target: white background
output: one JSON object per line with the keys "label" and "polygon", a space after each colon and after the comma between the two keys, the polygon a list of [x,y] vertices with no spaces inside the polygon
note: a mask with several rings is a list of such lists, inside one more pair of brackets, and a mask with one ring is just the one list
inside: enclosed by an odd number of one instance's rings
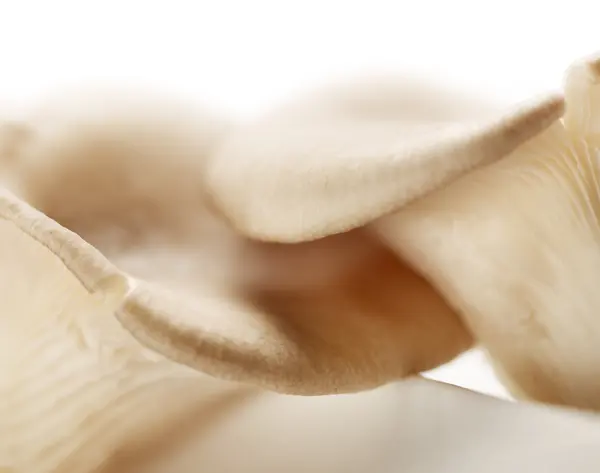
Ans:
{"label": "white background", "polygon": [[[592,1],[489,1],[445,0],[383,1],[273,0],[119,1],[0,0],[0,100],[8,104],[31,100],[53,86],[84,82],[143,84],[178,92],[247,117],[311,84],[355,74],[408,71],[440,76],[476,91],[498,95],[512,101],[561,86],[562,71],[572,60],[600,49],[600,5]],[[467,387],[502,396],[503,392],[479,353],[475,353],[435,372],[435,376]]]}

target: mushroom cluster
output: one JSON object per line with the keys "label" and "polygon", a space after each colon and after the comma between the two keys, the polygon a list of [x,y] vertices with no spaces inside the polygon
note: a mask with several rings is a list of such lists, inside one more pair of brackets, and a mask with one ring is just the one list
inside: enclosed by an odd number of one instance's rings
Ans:
{"label": "mushroom cluster", "polygon": [[203,115],[175,103],[98,94],[95,100],[64,96],[35,112],[27,122],[6,124],[2,131],[0,222],[0,456],[17,472],[91,472],[126,442],[151,436],[169,420],[186,415],[212,395],[201,379],[219,378],[215,393],[255,388],[289,394],[318,395],[367,390],[435,368],[477,344],[485,349],[502,379],[517,398],[591,409],[600,409],[600,291],[595,286],[600,277],[600,61],[589,58],[568,69],[564,91],[506,109],[436,86],[403,80],[364,82],[321,90],[251,123],[239,124]]}

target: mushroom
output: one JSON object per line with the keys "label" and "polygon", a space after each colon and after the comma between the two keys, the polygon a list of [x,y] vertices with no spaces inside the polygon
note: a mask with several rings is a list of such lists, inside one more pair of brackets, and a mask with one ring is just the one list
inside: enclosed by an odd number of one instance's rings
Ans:
{"label": "mushroom", "polygon": [[[305,395],[365,390],[433,368],[448,361],[477,342],[484,346],[517,396],[595,408],[594,319],[597,223],[594,148],[597,138],[594,128],[596,60],[574,65],[567,76],[565,121],[561,96],[545,97],[506,111],[433,87],[402,82],[328,90],[246,125],[181,113],[169,105],[127,106],[115,116],[112,106],[123,102],[99,97],[100,114],[91,118],[89,101],[75,114],[62,101],[29,123],[10,123],[2,131],[2,181],[20,197],[3,190],[0,196],[0,309],[0,471],[90,473],[106,466],[118,453],[167,435],[195,412],[214,411],[213,399],[242,399],[256,388]],[[593,447],[581,455],[596,455],[598,418],[551,414],[538,408],[491,403],[480,411],[475,397],[447,395],[449,388],[419,380],[406,380],[393,388],[424,403],[404,419],[416,426],[433,405],[478,419],[483,411],[505,426],[530,425],[544,452],[568,447],[583,434]],[[500,437],[488,431],[491,444]]]}
{"label": "mushroom", "polygon": [[566,115],[563,119],[501,161],[467,175],[376,225],[378,233],[437,288],[460,314],[477,340],[487,351],[500,377],[516,397],[592,409],[600,409],[600,353],[598,349],[600,302],[596,281],[600,276],[600,253],[597,249],[600,240],[599,211],[600,104],[599,59],[593,58],[578,62],[568,69],[565,80]]}
{"label": "mushroom", "polygon": [[[420,275],[374,231],[379,221],[474,168],[499,160],[553,124],[564,113],[562,96],[550,95],[500,111],[487,104],[475,107],[446,90],[397,84],[395,90],[398,100],[381,107],[366,107],[386,97],[364,83],[337,96],[327,91],[289,106],[235,132],[208,160],[205,181],[218,215],[252,246],[259,244],[266,249],[261,265],[268,261],[270,251],[276,266],[287,265],[279,274],[298,274],[298,263],[314,249],[321,256],[303,269],[318,278],[329,266],[336,251],[348,244],[348,253],[361,253],[359,261],[323,284],[301,288],[293,284],[286,290],[271,290],[268,282],[255,292],[259,297],[224,297],[197,290],[189,304],[141,284],[128,297],[118,315],[122,324],[144,345],[180,363],[221,378],[252,383],[277,392],[309,395],[361,391],[425,371],[446,363],[472,346],[472,335],[454,309],[427,280]],[[284,257],[298,251],[298,259],[289,261]]]}
{"label": "mushroom", "polygon": [[389,465],[406,472],[437,473],[451,467],[465,473],[499,472],[522,467],[534,473],[561,472],[573,467],[579,472],[595,472],[599,461],[600,423],[599,415],[500,400],[438,382],[414,378],[351,396],[283,396],[212,378],[172,362],[139,344],[115,319],[114,313],[128,293],[131,282],[90,244],[5,191],[0,197],[0,377],[0,468],[11,473],[192,473],[200,469],[218,473],[263,473],[284,469],[292,473],[341,473],[385,470]]}
{"label": "mushroom", "polygon": [[[504,110],[437,86],[404,80],[364,83],[325,89],[248,124],[232,124],[192,113],[169,102],[137,101],[132,96],[78,100],[69,97],[52,101],[24,125],[12,124],[7,133],[6,185],[34,207],[96,246],[121,272],[105,282],[126,289],[116,312],[117,319],[142,345],[179,363],[213,376],[284,393],[311,395],[360,391],[435,368],[470,348],[474,337],[466,315],[417,262],[403,254],[403,237],[389,239],[384,225],[415,213],[409,202],[438,195],[453,179],[500,160],[555,124],[563,112],[562,96],[550,95]],[[83,264],[87,259],[77,256],[72,264]]]}

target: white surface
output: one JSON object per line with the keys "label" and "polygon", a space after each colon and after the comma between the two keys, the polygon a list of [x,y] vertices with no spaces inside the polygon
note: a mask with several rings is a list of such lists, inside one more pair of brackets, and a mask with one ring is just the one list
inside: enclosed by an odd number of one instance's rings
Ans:
{"label": "white surface", "polygon": [[483,353],[479,350],[473,350],[464,354],[452,362],[437,369],[425,374],[428,378],[446,382],[459,386],[475,390],[490,395],[505,399],[512,399],[507,391],[498,380]]}
{"label": "white surface", "polygon": [[[563,69],[574,59],[600,48],[600,30],[592,2],[585,0],[562,2],[507,0],[501,2],[453,1],[308,0],[298,1],[266,0],[165,0],[143,1],[107,0],[92,2],[53,0],[0,0],[0,99],[8,103],[32,100],[49,87],[77,82],[125,82],[169,89],[248,116],[306,85],[349,75],[410,70],[442,76],[477,91],[492,93],[513,100],[560,85]],[[473,352],[431,374],[435,378],[496,395],[505,395],[479,352]]]}
{"label": "white surface", "polygon": [[404,70],[408,67],[446,77],[481,89],[492,88],[503,95],[520,98],[540,88],[557,86],[563,68],[574,58],[600,48],[600,33],[592,2],[585,0],[558,2],[506,0],[493,2],[424,0],[418,2],[403,0],[306,0],[300,1],[262,0],[140,0],[66,1],[0,0],[0,50],[2,77],[2,96],[27,97],[44,86],[80,80],[110,80],[152,83],[197,95],[236,110],[251,112],[308,83],[359,72]]}

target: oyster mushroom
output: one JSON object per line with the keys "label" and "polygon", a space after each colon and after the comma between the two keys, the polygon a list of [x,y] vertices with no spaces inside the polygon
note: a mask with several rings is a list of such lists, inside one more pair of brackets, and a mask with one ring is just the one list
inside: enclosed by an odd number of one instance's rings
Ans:
{"label": "oyster mushroom", "polygon": [[[411,108],[401,102],[390,110],[396,115],[383,119],[378,110],[368,113],[360,105],[348,107],[349,95],[324,106],[317,96],[316,117],[311,115],[309,105],[288,107],[259,123],[237,131],[210,157],[205,178],[219,218],[224,219],[243,240],[243,254],[249,254],[282,278],[306,272],[318,280],[320,273],[333,270],[334,275],[320,284],[304,286],[293,280],[287,287],[272,289],[273,277],[232,296],[197,287],[190,298],[140,283],[127,298],[117,315],[121,322],[142,344],[180,363],[221,378],[256,384],[266,389],[295,394],[322,394],[364,390],[430,369],[453,359],[472,345],[471,336],[453,310],[430,285],[380,242],[378,237],[364,226],[367,218],[376,219],[475,167],[498,160],[552,124],[563,112],[561,97],[551,96],[496,113],[465,107],[461,115],[461,100],[450,101],[447,94],[430,88]],[[346,264],[353,253],[361,255],[349,268]],[[369,93],[364,92],[366,104],[374,103]],[[412,97],[406,89],[401,97]],[[331,256],[338,254],[342,264]]]}
{"label": "oyster mushroom", "polygon": [[[199,133],[196,120],[183,120],[193,131],[188,135],[180,121],[143,112],[144,129],[136,119],[108,129],[108,140],[98,140],[97,130],[79,116],[65,128],[50,113],[50,128],[12,124],[5,129],[4,180],[28,201],[82,235],[109,256],[6,191],[0,195],[1,274],[0,321],[0,467],[18,472],[96,472],[117,454],[164,433],[193,412],[214,410],[213,399],[246,394],[245,388],[213,379],[208,386],[198,371],[283,392],[314,394],[367,389],[441,364],[471,346],[472,337],[456,312],[486,344],[486,320],[465,296],[502,297],[498,271],[476,272],[498,255],[481,251],[482,259],[465,259],[463,249],[502,243],[473,222],[485,214],[516,240],[494,248],[531,270],[541,258],[523,238],[526,216],[507,210],[508,197],[492,184],[505,174],[514,177],[528,162],[537,177],[533,150],[556,144],[563,101],[552,97],[503,113],[427,89],[411,90],[400,83],[399,103],[389,104],[389,90],[379,96],[369,92],[356,104],[357,90],[331,102],[327,95],[242,130],[208,126],[209,134]],[[318,194],[322,181],[308,181],[301,195],[293,181],[270,182],[264,166],[282,157],[276,143],[282,132],[291,133],[282,143],[284,152],[307,151],[302,137],[309,137],[325,160],[313,162],[365,198],[365,207],[355,216],[340,193]],[[535,210],[539,191],[575,224],[565,230],[589,243],[594,233],[578,195],[563,174],[549,166],[548,173],[558,184],[513,187],[531,198],[521,207]],[[217,255],[217,266],[200,257],[198,272],[179,274],[173,267],[173,254],[159,264],[140,232],[162,237],[182,251],[184,259],[193,259],[201,247]],[[376,178],[394,174],[400,186],[384,186],[376,199],[367,199],[378,187],[375,181],[358,181],[346,165],[363,156],[343,153],[348,137],[360,136],[351,148],[391,158],[365,161]],[[579,291],[594,286],[577,270],[593,268],[593,251],[581,247],[564,277],[581,277],[559,288]],[[547,445],[570,445],[560,434],[584,432],[596,443],[597,419],[588,422],[557,422]],[[285,223],[289,206],[295,228],[268,226],[272,220],[248,219],[234,211],[261,209]],[[410,383],[401,386],[422,400],[423,411],[441,401],[437,389],[413,390]],[[550,223],[536,227],[544,250],[554,246]],[[512,150],[505,164],[494,165],[450,183],[471,168],[496,161]],[[140,188],[113,185],[131,174],[143,177]],[[218,211],[197,191],[208,179]],[[105,235],[115,223],[127,230],[124,241]],[[533,308],[536,293],[524,287],[520,303]],[[455,215],[460,215],[465,239],[453,238]],[[467,412],[472,399],[455,399],[451,405]],[[261,270],[248,279],[235,279],[248,266]],[[587,79],[573,86],[587,103]],[[421,139],[407,145],[397,137],[418,132]],[[325,157],[350,157],[327,169]],[[543,283],[563,273],[535,272]],[[257,168],[243,166],[247,151],[256,159]],[[279,197],[281,202],[256,194],[262,187]],[[580,309],[579,301],[564,298],[562,307]],[[204,276],[229,266],[228,271],[213,280]],[[517,425],[525,419],[543,419],[520,414],[512,417]],[[175,176],[175,186],[164,187],[165,176]],[[452,274],[470,276],[450,286]],[[496,284],[491,291],[480,290],[487,280]],[[318,131],[334,121],[333,133]],[[479,201],[483,214],[469,213]],[[316,287],[300,272],[319,279]],[[364,226],[365,214],[372,212],[373,221]],[[402,258],[426,275],[426,282]],[[594,334],[586,325],[578,333]],[[361,207],[362,198],[347,203]],[[293,135],[302,126],[308,134]],[[564,334],[572,327],[563,320]],[[507,352],[489,350],[496,357]],[[315,237],[346,230],[326,238]]]}
{"label": "oyster mushroom", "polygon": [[[87,473],[96,472],[118,453],[126,453],[176,426],[181,427],[184,417],[226,408],[219,404],[246,395],[248,390],[216,380],[208,384],[197,373],[171,362],[140,346],[116,321],[114,312],[130,289],[127,277],[111,264],[94,248],[70,232],[3,190],[0,194],[0,308],[0,471],[19,473]],[[178,402],[170,402],[175,392]]]}
{"label": "oyster mushroom", "polygon": [[[118,320],[140,343],[174,361],[226,380],[247,382],[270,390],[298,394],[322,394],[365,390],[437,367],[472,346],[472,334],[438,291],[384,244],[368,222],[379,219],[478,166],[495,162],[550,126],[563,114],[563,98],[551,95],[510,109],[499,109],[433,86],[402,81],[329,89],[290,105],[252,124],[221,126],[167,104],[101,98],[97,109],[89,99],[71,110],[67,97],[34,116],[27,132],[17,125],[5,173],[7,185],[33,206],[91,243],[134,281],[116,312]],[[114,110],[105,104],[127,104]]]}
{"label": "oyster mushroom", "polygon": [[567,70],[565,81],[566,117],[500,162],[472,173],[377,224],[378,233],[436,287],[459,312],[478,341],[487,351],[499,375],[517,397],[596,410],[600,408],[600,293],[595,286],[600,274],[600,225],[599,163],[600,153],[600,60],[594,58],[580,61]]}
{"label": "oyster mushroom", "polygon": [[[427,380],[414,379],[355,396],[299,397],[260,392],[199,374],[142,347],[113,317],[133,283],[88,243],[6,192],[0,195],[0,360],[0,472],[22,473],[196,473],[199,469],[216,473],[288,471],[294,473],[344,473],[383,469],[392,464],[407,472],[439,472],[451,465],[466,473],[501,472],[521,466],[533,472],[559,472],[570,466],[581,472],[595,472],[599,460],[600,416],[512,403]],[[280,446],[282,431],[286,433],[286,445]],[[433,441],[439,454],[430,455]]]}

